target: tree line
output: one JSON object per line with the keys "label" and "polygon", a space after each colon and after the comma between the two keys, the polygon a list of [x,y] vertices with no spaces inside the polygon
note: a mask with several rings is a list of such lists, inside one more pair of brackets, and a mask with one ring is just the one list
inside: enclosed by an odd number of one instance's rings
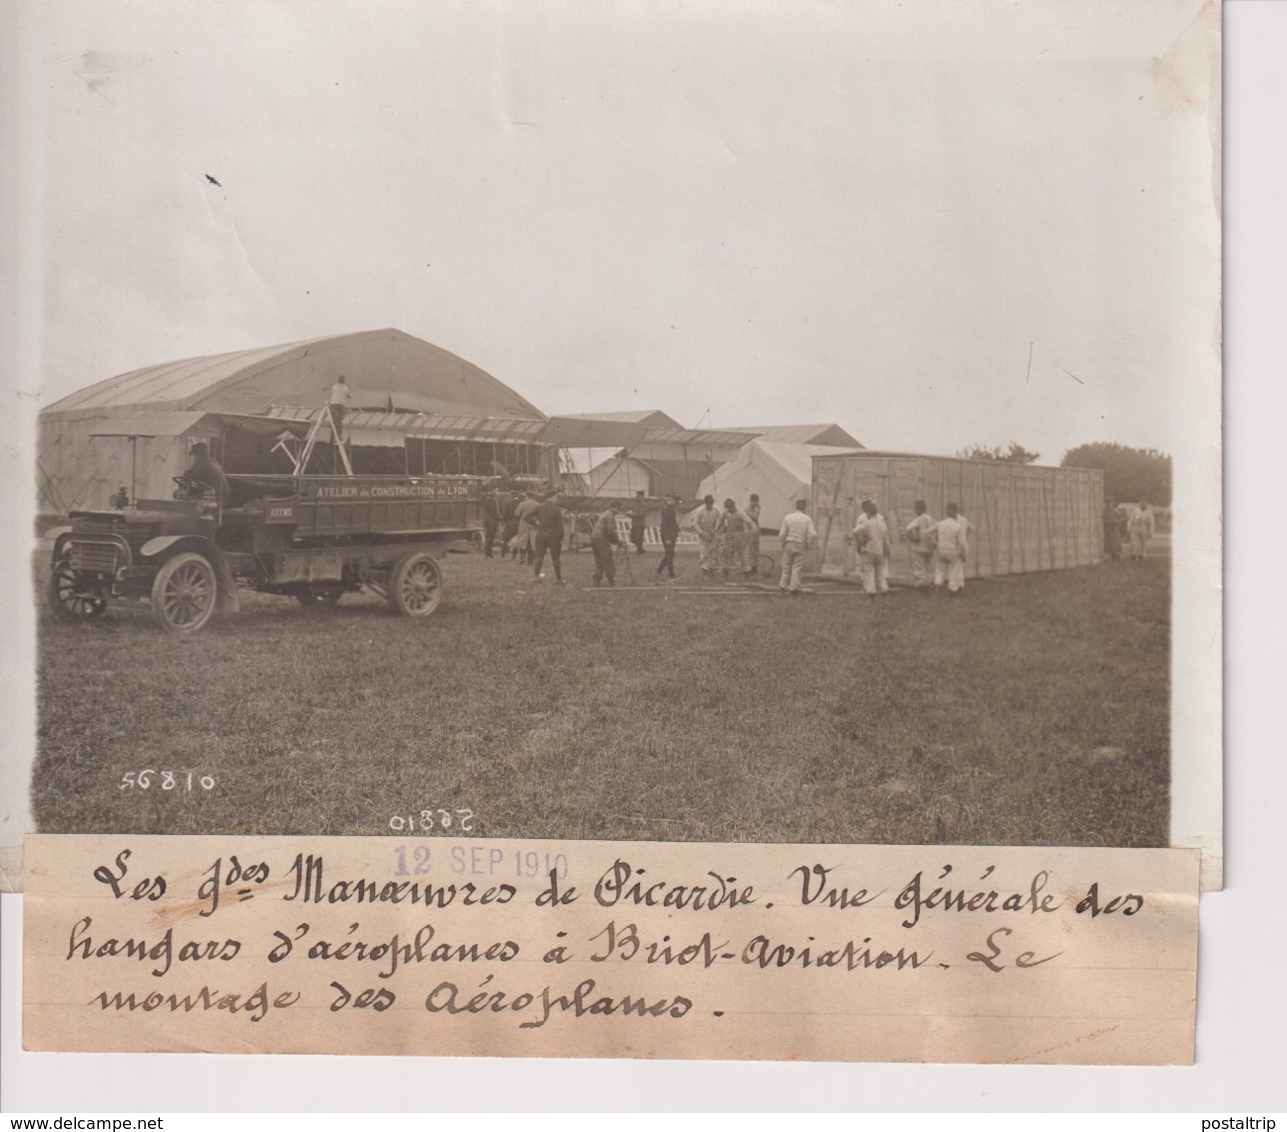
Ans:
{"label": "tree line", "polygon": [[[1172,457],[1153,448],[1136,448],[1112,442],[1084,443],[1067,451],[1060,462],[1061,467],[1095,468],[1103,471],[1105,499],[1115,502],[1145,502],[1170,507],[1172,492]],[[1040,454],[1011,441],[1006,449],[998,445],[975,444],[956,452],[957,458],[1030,464],[1039,459]]]}

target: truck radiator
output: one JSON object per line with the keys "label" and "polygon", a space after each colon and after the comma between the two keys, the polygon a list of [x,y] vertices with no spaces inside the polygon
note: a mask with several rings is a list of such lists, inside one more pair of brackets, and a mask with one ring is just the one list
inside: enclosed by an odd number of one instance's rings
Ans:
{"label": "truck radiator", "polygon": [[69,545],[69,562],[72,569],[78,572],[93,572],[113,574],[120,568],[129,564],[130,560],[128,545],[122,540],[107,539],[101,540],[76,539]]}

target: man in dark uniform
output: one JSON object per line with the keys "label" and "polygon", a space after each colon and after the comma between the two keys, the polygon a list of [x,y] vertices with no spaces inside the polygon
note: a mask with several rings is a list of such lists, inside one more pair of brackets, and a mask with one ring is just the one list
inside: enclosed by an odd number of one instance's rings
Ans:
{"label": "man in dark uniform", "polygon": [[515,553],[521,565],[528,565],[535,560],[535,530],[536,524],[535,513],[539,506],[534,491],[528,490],[516,509],[517,533],[515,537]]}
{"label": "man in dark uniform", "polygon": [[201,484],[215,491],[217,498],[221,504],[226,501],[229,491],[228,482],[220,465],[209,456],[208,447],[203,441],[193,444],[190,452],[191,462],[182,474],[181,478]]}
{"label": "man in dark uniform", "polygon": [[[511,541],[518,534],[519,526],[517,511],[521,498],[518,492],[512,492],[502,511],[501,545],[502,549],[501,555],[502,559],[509,555]],[[517,559],[517,549],[514,555]]]}
{"label": "man in dark uniform", "polygon": [[631,523],[630,530],[630,542],[635,546],[637,554],[642,555],[644,551],[644,541],[648,509],[644,490],[639,490],[631,507],[630,514]]}
{"label": "man in dark uniform", "polygon": [[600,514],[595,521],[591,536],[591,546],[595,561],[594,584],[597,588],[605,576],[609,586],[615,586],[615,565],[613,548],[620,542],[616,527],[616,504],[609,504],[607,509]]}
{"label": "man in dark uniform", "polygon": [[759,569],[761,501],[758,494],[752,493],[749,498],[749,502],[745,510],[746,515],[752,520],[752,526],[747,537],[747,568],[746,573],[748,577],[757,574]]}
{"label": "man in dark uniform", "polygon": [[668,571],[670,579],[675,577],[674,556],[679,533],[679,526],[677,513],[678,495],[672,493],[667,497],[667,501],[661,512],[660,527],[660,537],[663,548],[663,558],[656,571],[660,577],[664,571]]}
{"label": "man in dark uniform", "polygon": [[533,572],[537,582],[542,580],[542,567],[548,550],[550,556],[557,584],[564,584],[561,574],[561,553],[564,530],[563,515],[557,500],[557,492],[549,492],[538,506],[532,516],[536,530]]}
{"label": "man in dark uniform", "polygon": [[484,491],[482,499],[482,515],[484,527],[484,556],[489,559],[493,557],[493,546],[500,524],[501,513],[497,492],[493,487]]}

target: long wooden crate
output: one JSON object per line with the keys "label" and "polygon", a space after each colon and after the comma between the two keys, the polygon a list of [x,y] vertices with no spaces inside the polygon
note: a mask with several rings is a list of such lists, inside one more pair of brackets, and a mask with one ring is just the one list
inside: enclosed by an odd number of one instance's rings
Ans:
{"label": "long wooden crate", "polygon": [[1011,574],[1098,564],[1102,560],[1103,474],[1098,469],[1060,468],[929,456],[866,452],[813,457],[812,514],[820,537],[814,568],[824,574],[853,573],[857,568],[855,553],[846,540],[866,499],[874,500],[888,522],[894,544],[891,574],[900,580],[911,576],[911,549],[904,529],[914,516],[914,501],[923,498],[933,519],[943,518],[947,502],[955,502],[971,525],[968,575],[976,577]]}

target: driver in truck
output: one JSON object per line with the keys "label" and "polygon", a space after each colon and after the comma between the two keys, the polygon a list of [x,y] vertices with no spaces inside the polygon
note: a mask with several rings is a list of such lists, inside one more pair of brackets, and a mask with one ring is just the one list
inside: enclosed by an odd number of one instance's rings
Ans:
{"label": "driver in truck", "polygon": [[199,442],[192,445],[190,452],[191,462],[180,478],[204,485],[215,491],[221,505],[227,501],[229,490],[228,482],[220,465],[209,456],[208,448],[205,443]]}

